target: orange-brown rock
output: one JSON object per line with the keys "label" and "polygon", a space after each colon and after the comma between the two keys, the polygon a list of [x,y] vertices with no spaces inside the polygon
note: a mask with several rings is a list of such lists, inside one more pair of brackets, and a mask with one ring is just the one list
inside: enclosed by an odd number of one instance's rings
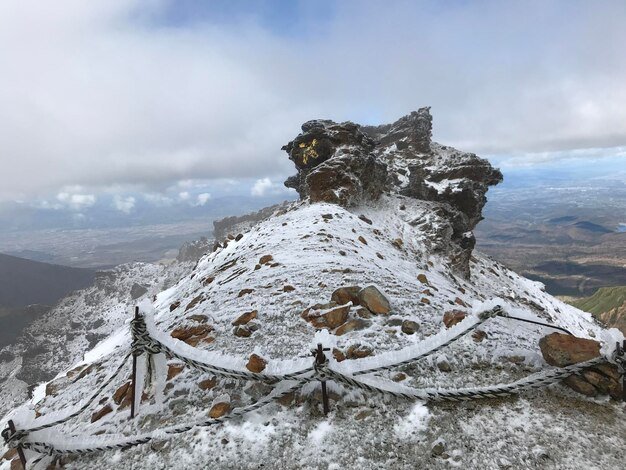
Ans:
{"label": "orange-brown rock", "polygon": [[128,381],[118,388],[113,395],[113,399],[116,404],[116,405],[120,405],[124,399],[127,395],[130,395],[131,387],[131,383],[132,382]]}
{"label": "orange-brown rock", "polygon": [[417,322],[409,320],[403,320],[401,326],[401,331],[407,335],[411,335],[415,333],[419,330],[420,325]]}
{"label": "orange-brown rock", "polygon": [[368,244],[366,240],[363,236],[359,236],[358,239],[362,244],[366,245]]}
{"label": "orange-brown rock", "polygon": [[421,273],[417,276],[418,281],[424,284],[428,285],[429,283],[427,278],[425,274]]}
{"label": "orange-brown rock", "polygon": [[187,311],[191,309],[197,305],[205,300],[204,298],[204,294],[201,294],[197,296],[189,302],[190,303],[186,306],[185,311]]}
{"label": "orange-brown rock", "polygon": [[477,342],[481,342],[487,337],[487,333],[485,331],[481,330],[476,330],[472,333],[472,337],[473,341]]}
{"label": "orange-brown rock", "polygon": [[392,380],[395,382],[399,382],[405,380],[407,377],[405,373],[399,372],[392,377]]}
{"label": "orange-brown rock", "polygon": [[255,291],[253,290],[255,289],[245,288],[239,292],[238,297],[243,297],[243,296],[251,293]]}
{"label": "orange-brown rock", "polygon": [[219,418],[229,413],[230,409],[230,404],[226,402],[219,402],[215,404],[214,404],[210,410],[209,413],[210,418],[215,419]]}
{"label": "orange-brown rock", "polygon": [[463,307],[467,307],[467,305],[463,300],[458,297],[456,297],[454,302],[458,305],[462,306]]}
{"label": "orange-brown rock", "polygon": [[237,326],[234,330],[233,332],[235,336],[239,337],[244,338],[250,337],[252,334],[252,330],[245,325],[241,325],[243,326]]}
{"label": "orange-brown rock", "polygon": [[[569,365],[587,361],[600,356],[600,343],[593,340],[560,333],[552,333],[542,338],[539,343],[542,354],[548,364],[559,367],[564,367]],[[564,380],[564,383],[576,391],[589,396],[595,396],[599,394],[607,394],[616,399],[621,397],[622,385],[618,378],[618,372],[616,366],[606,363],[583,371],[581,375],[571,376]]]}
{"label": "orange-brown rock", "polygon": [[358,319],[353,319],[349,320],[339,327],[338,327],[334,333],[335,335],[340,336],[352,331],[361,330],[367,327],[371,324],[369,321],[364,320],[360,318],[356,318]]}
{"label": "orange-brown rock", "polygon": [[592,359],[600,355],[600,343],[590,339],[581,338],[570,335],[559,333],[552,333],[542,338],[539,343],[540,348],[544,358],[548,364],[559,367],[563,367]]}
{"label": "orange-brown rock", "polygon": [[283,291],[286,292],[291,292],[295,290],[295,289],[296,288],[291,285],[286,285],[283,287]]}
{"label": "orange-brown rock", "polygon": [[346,358],[345,354],[340,350],[337,348],[333,348],[332,353],[334,358],[337,362],[341,362],[345,360]]}
{"label": "orange-brown rock", "polygon": [[45,391],[46,396],[54,395],[58,392],[60,385],[57,381],[51,381],[46,384]]}
{"label": "orange-brown rock", "polygon": [[239,326],[247,324],[247,323],[256,318],[257,318],[257,313],[258,313],[257,309],[252,311],[241,314],[237,319],[235,319],[232,323],[233,326]]}
{"label": "orange-brown rock", "polygon": [[246,364],[246,368],[252,372],[256,373],[260,373],[265,369],[267,365],[267,361],[261,357],[256,354],[252,354],[249,359],[248,363]]}
{"label": "orange-brown rock", "polygon": [[169,308],[170,312],[171,312],[176,309],[181,305],[181,303],[180,301],[176,301],[172,303]]}
{"label": "orange-brown rock", "polygon": [[167,377],[166,381],[172,380],[173,378],[177,376],[184,370],[185,366],[184,364],[169,364],[168,367]]}
{"label": "orange-brown rock", "polygon": [[333,292],[330,299],[340,305],[344,305],[348,303],[348,302],[352,302],[355,306],[359,304],[359,298],[358,294],[362,288],[359,286],[348,286],[344,287],[340,287]]}
{"label": "orange-brown rock", "polygon": [[423,304],[428,304],[426,305],[430,304],[430,300],[428,298],[424,297],[422,298],[421,298],[420,302]]}
{"label": "orange-brown rock", "polygon": [[264,264],[270,263],[273,259],[273,256],[271,255],[263,255],[259,260],[259,264],[263,265]]}
{"label": "orange-brown rock", "polygon": [[347,359],[359,359],[367,357],[373,355],[373,350],[367,346],[359,344],[356,344],[349,347],[346,353]]}
{"label": "orange-brown rock", "polygon": [[213,388],[217,385],[217,377],[213,377],[208,379],[203,380],[198,383],[199,388],[203,390],[209,390]]}
{"label": "orange-brown rock", "polygon": [[330,310],[321,316],[325,318],[325,322],[328,328],[332,329],[336,328],[346,322],[350,308],[350,306],[341,306]]}
{"label": "orange-brown rock", "polygon": [[83,365],[79,366],[75,367],[77,368],[72,369],[66,373],[66,377],[70,379],[71,379],[76,376],[83,370],[87,367],[86,365]]}
{"label": "orange-brown rock", "polygon": [[91,423],[95,422],[99,420],[106,415],[112,412],[113,410],[110,404],[107,404],[99,410],[93,413],[91,419]]}
{"label": "orange-brown rock", "polygon": [[358,294],[360,305],[367,308],[371,313],[386,315],[390,313],[391,309],[389,302],[385,296],[374,286],[368,286],[361,290]]}
{"label": "orange-brown rock", "polygon": [[17,456],[17,448],[9,448],[9,450],[3,454],[0,460],[10,460]]}
{"label": "orange-brown rock", "polygon": [[464,320],[468,314],[466,312],[459,310],[452,310],[444,313],[443,320],[444,325],[445,324],[446,328],[450,328]]}
{"label": "orange-brown rock", "polygon": [[183,341],[188,344],[195,347],[198,343],[208,335],[214,329],[209,325],[201,324],[196,326],[184,327],[180,327],[173,330],[170,334],[173,338]]}
{"label": "orange-brown rock", "polygon": [[206,286],[210,284],[214,281],[215,278],[212,276],[207,276],[203,281],[203,286]]}
{"label": "orange-brown rock", "polygon": [[392,241],[392,245],[397,248],[400,249],[403,247],[403,240],[399,238],[397,238]]}

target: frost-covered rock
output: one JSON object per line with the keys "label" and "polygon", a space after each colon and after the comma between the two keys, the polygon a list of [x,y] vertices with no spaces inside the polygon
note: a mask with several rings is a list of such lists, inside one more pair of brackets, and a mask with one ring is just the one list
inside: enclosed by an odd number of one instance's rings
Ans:
{"label": "frost-covered rock", "polygon": [[431,227],[432,231],[436,230],[441,241],[439,249],[450,256],[453,264],[465,277],[469,277],[469,260],[476,241],[472,231],[481,219],[488,187],[502,182],[502,174],[485,160],[472,153],[467,153],[432,142],[432,119],[429,108],[422,108],[391,124],[376,126],[361,126],[351,122],[337,123],[327,120],[313,120],[302,125],[302,133],[283,147],[299,172],[285,181],[286,186],[296,189],[302,199],[308,198],[312,202],[328,202],[348,207],[377,199],[384,193],[398,193],[413,198],[435,202],[446,224]]}

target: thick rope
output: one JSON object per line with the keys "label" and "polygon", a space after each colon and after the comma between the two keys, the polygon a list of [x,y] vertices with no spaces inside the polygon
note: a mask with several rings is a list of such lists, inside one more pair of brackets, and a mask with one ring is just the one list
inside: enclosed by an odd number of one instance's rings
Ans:
{"label": "thick rope", "polygon": [[371,392],[375,392],[406,399],[418,399],[426,401],[461,401],[474,399],[503,397],[513,395],[523,391],[542,388],[557,382],[573,374],[578,373],[584,369],[607,362],[605,357],[599,357],[588,361],[571,365],[566,367],[540,372],[511,383],[492,386],[458,389],[408,389],[404,391],[389,390],[378,385],[363,381],[351,376],[326,368],[325,376],[339,383]]}
{"label": "thick rope", "polygon": [[286,380],[296,379],[303,375],[313,371],[312,367],[306,368],[302,370],[287,374],[280,375],[257,373],[246,371],[226,368],[191,358],[175,351],[171,348],[157,339],[153,338],[149,333],[144,317],[141,315],[131,321],[131,330],[133,337],[132,349],[134,355],[140,355],[144,353],[153,354],[157,354],[163,352],[172,358],[179,360],[189,366],[208,373],[221,376],[274,383]]}
{"label": "thick rope", "polygon": [[445,347],[476,328],[488,320],[497,316],[506,317],[507,315],[500,306],[493,307],[493,309],[479,313],[478,316],[479,321],[474,323],[470,323],[465,329],[461,329],[458,333],[435,345],[430,349],[410,358],[400,362],[396,362],[383,365],[353,372],[352,375],[355,376],[363,375],[386,370],[390,370],[397,367],[413,363],[423,358],[431,355]]}
{"label": "thick rope", "polygon": [[7,427],[2,433],[2,434],[7,444],[12,447],[18,445],[19,441],[25,437],[30,433],[43,430],[63,423],[79,415],[90,407],[94,400],[101,394],[103,390],[113,382],[119,374],[131,354],[130,351],[120,362],[120,363],[116,369],[96,390],[80,408],[65,416],[54,421],[30,428],[17,430],[15,433],[11,434]]}
{"label": "thick rope", "polygon": [[[240,417],[257,410],[268,404],[300,389],[303,385],[309,381],[309,377],[302,377],[292,386],[280,392],[276,392],[276,388],[267,396],[250,405],[234,409],[231,413],[217,418],[206,419],[183,425],[168,427],[145,435],[132,438],[122,438],[120,441],[100,446],[67,448],[58,448],[49,443],[36,441],[30,442],[27,441],[20,444],[25,448],[40,453],[50,455],[78,455],[87,454],[110,450],[124,449],[148,443],[154,440],[164,440],[189,431],[197,427],[204,427],[217,424]],[[65,442],[72,440],[68,439]]]}

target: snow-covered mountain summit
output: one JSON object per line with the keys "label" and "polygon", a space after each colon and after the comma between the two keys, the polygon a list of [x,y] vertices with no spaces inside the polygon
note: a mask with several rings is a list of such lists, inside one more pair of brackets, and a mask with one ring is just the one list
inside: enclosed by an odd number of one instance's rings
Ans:
{"label": "snow-covered mountain summit", "polygon": [[[298,190],[303,200],[283,207],[245,233],[233,235],[199,260],[195,267],[170,288],[139,306],[148,316],[149,329],[175,350],[199,361],[210,361],[230,369],[280,375],[312,364],[311,350],[319,341],[328,348],[329,366],[347,373],[401,359],[427,341],[448,335],[479,317],[472,316],[499,304],[510,314],[557,325],[584,339],[610,337],[590,316],[549,296],[540,284],[521,277],[489,258],[473,252],[473,228],[479,220],[488,187],[502,178],[485,160],[431,142],[429,109],[423,109],[389,125],[376,128],[322,121],[305,122],[302,134],[285,146],[299,173],[286,183]],[[62,457],[67,468],[325,468],[544,468],[619,467],[626,428],[624,407],[603,397],[586,398],[560,386],[523,393],[519,398],[501,398],[463,403],[433,404],[372,393],[330,380],[331,414],[322,415],[318,381],[309,382],[300,390],[244,417],[170,437],[158,429],[224,415],[270,394],[272,385],[203,373],[170,359],[166,372],[156,363],[155,378],[138,407],[138,417],[129,422],[128,372],[106,388],[91,410],[65,424],[29,435],[28,440],[54,443],[58,448],[114,442],[122,435],[133,436],[157,431],[152,442],[122,451],[99,452],[80,457]],[[365,379],[382,381],[391,390],[455,388],[509,383],[547,367],[538,344],[551,329],[498,317],[487,320],[445,348],[415,363],[371,374]],[[30,401],[9,415],[22,430],[58,414],[95,390],[127,354],[130,343],[128,324],[86,353],[85,361],[62,372]]]}

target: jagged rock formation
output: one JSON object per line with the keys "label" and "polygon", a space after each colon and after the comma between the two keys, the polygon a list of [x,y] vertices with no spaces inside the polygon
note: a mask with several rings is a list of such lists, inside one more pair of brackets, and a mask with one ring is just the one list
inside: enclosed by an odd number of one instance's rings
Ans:
{"label": "jagged rock formation", "polygon": [[397,193],[413,198],[439,203],[433,208],[447,224],[437,229],[439,250],[448,254],[454,265],[465,277],[469,277],[469,260],[476,241],[472,231],[481,219],[488,187],[502,182],[502,174],[485,160],[472,153],[467,153],[432,142],[432,117],[427,106],[401,118],[393,124],[377,126],[362,126],[349,122],[339,124],[328,120],[312,120],[302,125],[302,133],[283,147],[299,172],[286,180],[285,186],[296,189],[302,199],[309,198],[311,202],[328,202],[348,207],[379,198],[384,192]]}
{"label": "jagged rock formation", "polygon": [[270,206],[255,212],[238,216],[232,216],[213,221],[213,236],[216,241],[223,241],[229,234],[234,235],[248,230],[261,221],[265,220],[278,210],[285,207],[285,203]]}
{"label": "jagged rock formation", "polygon": [[202,257],[206,253],[210,251],[211,243],[207,237],[201,237],[200,239],[189,242],[185,242],[181,247],[177,256],[176,260],[180,262],[196,261]]}

